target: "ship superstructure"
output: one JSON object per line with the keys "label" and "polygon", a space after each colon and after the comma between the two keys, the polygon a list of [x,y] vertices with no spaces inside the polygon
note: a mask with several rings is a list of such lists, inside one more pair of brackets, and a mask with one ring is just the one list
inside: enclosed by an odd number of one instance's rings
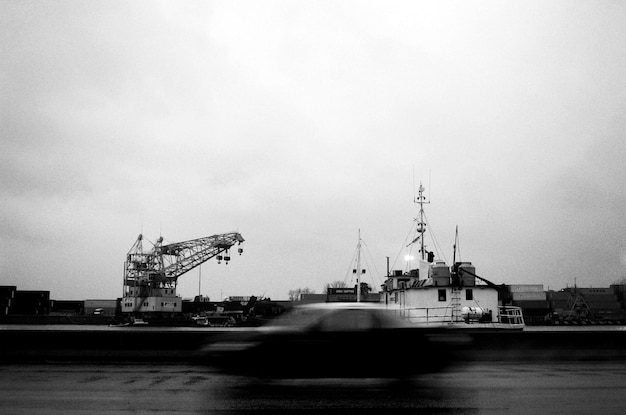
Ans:
{"label": "ship superstructure", "polygon": [[520,307],[502,306],[499,299],[500,287],[477,275],[474,265],[470,262],[458,262],[454,260],[451,268],[445,261],[435,258],[434,252],[429,250],[425,242],[425,235],[427,227],[423,206],[428,203],[424,195],[424,187],[420,185],[418,195],[415,201],[419,207],[419,214],[415,221],[415,237],[409,245],[419,243],[419,268],[406,271],[396,271],[390,274],[382,287],[381,301],[412,323],[422,326],[441,326],[465,328],[489,327],[521,329],[525,325]]}

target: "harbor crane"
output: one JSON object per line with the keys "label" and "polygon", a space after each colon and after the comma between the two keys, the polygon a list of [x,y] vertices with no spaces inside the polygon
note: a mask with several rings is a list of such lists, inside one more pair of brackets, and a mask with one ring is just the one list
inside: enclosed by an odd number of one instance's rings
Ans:
{"label": "harbor crane", "polygon": [[[233,232],[164,245],[161,236],[148,252],[143,251],[143,235],[140,234],[128,253],[124,266],[124,292],[121,304],[122,313],[136,315],[154,315],[167,316],[182,312],[182,299],[176,294],[177,278],[212,258],[216,257],[219,264],[223,261],[227,264],[231,260],[230,249],[235,245],[240,245],[245,239],[237,232]],[[240,246],[237,253],[242,254],[243,250]]]}

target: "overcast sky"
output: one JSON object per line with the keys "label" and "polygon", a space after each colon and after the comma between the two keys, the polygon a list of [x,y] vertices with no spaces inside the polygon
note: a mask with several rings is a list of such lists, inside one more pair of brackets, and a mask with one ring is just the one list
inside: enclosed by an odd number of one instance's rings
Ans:
{"label": "overcast sky", "polygon": [[[308,287],[320,293],[327,282],[348,280],[360,228],[369,275],[366,281],[377,287],[385,279],[387,256],[394,269],[405,269],[406,240],[417,214],[414,185],[425,184],[431,202],[426,212],[439,246],[438,256],[451,262],[457,224],[461,259],[475,264],[477,274],[497,283],[538,284],[554,290],[570,285],[605,287],[626,276],[626,3],[619,1],[142,1],[44,1],[4,0],[0,2],[0,285],[16,285],[23,290],[50,290],[53,299],[117,298],[122,295],[123,262],[139,233],[152,242],[162,235],[169,243],[238,230],[246,240],[242,257],[235,255],[228,266],[211,261],[202,266],[202,293],[214,299],[229,295],[262,295],[285,300],[290,289]],[[179,293],[186,299],[198,294],[198,269],[179,278]]]}

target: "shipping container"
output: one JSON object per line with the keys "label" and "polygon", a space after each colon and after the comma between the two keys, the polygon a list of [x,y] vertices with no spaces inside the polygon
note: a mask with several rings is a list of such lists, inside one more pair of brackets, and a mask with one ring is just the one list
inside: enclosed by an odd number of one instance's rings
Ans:
{"label": "shipping container", "polygon": [[302,303],[322,303],[327,301],[328,294],[300,294],[298,301]]}
{"label": "shipping container", "polygon": [[514,292],[511,294],[514,301],[541,301],[546,300],[546,293],[542,291],[537,291],[539,292]]}
{"label": "shipping container", "polygon": [[511,293],[520,292],[542,292],[544,291],[543,286],[543,284],[514,284],[512,285],[508,285],[509,290]]}
{"label": "shipping container", "polygon": [[84,301],[84,304],[85,308],[115,308],[117,304],[117,300],[115,299],[88,299]]}
{"label": "shipping container", "polygon": [[548,291],[548,299],[553,300],[567,300],[573,296],[572,292],[566,291]]}
{"label": "shipping container", "polygon": [[592,302],[588,301],[586,302],[590,309],[594,310],[597,309],[620,309],[620,303],[616,301],[596,301]]}
{"label": "shipping container", "polygon": [[524,309],[543,309],[548,310],[550,309],[550,305],[548,301],[547,300],[539,301],[533,301],[529,300],[527,301],[515,301],[514,300],[513,305],[518,306]]}
{"label": "shipping container", "polygon": [[550,303],[550,305],[552,309],[565,308],[568,306],[569,302],[569,300],[551,300]]}
{"label": "shipping container", "polygon": [[9,309],[9,314],[45,315],[49,313],[50,309],[50,291],[25,291],[15,290],[15,297],[11,303],[11,307]]}
{"label": "shipping container", "polygon": [[586,301],[617,301],[617,296],[614,294],[584,294],[583,296]]}
{"label": "shipping container", "polygon": [[15,290],[15,298],[17,299],[32,300],[37,299],[41,301],[50,301],[50,291],[25,290]]}
{"label": "shipping container", "polygon": [[108,315],[110,316],[115,315],[118,304],[118,300],[114,299],[88,299],[84,301],[84,311],[85,315]]}
{"label": "shipping container", "polygon": [[626,284],[613,284],[615,285],[611,285],[611,288],[615,294],[622,294],[626,293]]}
{"label": "shipping container", "polygon": [[610,288],[576,288],[577,292],[584,295],[589,294],[614,294],[614,290],[613,289],[609,287]]}
{"label": "shipping container", "polygon": [[611,316],[615,316],[622,313],[620,309],[614,310],[616,309],[609,309],[607,310],[593,310],[595,315]]}
{"label": "shipping container", "polygon": [[84,301],[76,300],[51,300],[51,313],[64,314],[76,314],[80,315],[84,313]]}
{"label": "shipping container", "polygon": [[0,302],[3,302],[3,300],[9,300],[15,298],[16,286],[0,286]]}

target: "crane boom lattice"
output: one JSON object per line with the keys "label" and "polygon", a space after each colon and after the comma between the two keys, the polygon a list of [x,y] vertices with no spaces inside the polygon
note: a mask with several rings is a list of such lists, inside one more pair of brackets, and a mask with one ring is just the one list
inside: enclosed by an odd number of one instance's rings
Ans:
{"label": "crane boom lattice", "polygon": [[[177,313],[182,311],[182,299],[176,295],[176,287],[178,278],[182,275],[212,258],[217,257],[219,263],[224,260],[227,264],[230,260],[229,249],[235,245],[240,245],[244,240],[240,233],[233,232],[163,245],[163,237],[159,238],[150,251],[143,252],[143,236],[140,234],[128,253],[124,269],[124,297],[122,303],[122,311],[126,313]],[[238,248],[240,255],[243,249]]]}

